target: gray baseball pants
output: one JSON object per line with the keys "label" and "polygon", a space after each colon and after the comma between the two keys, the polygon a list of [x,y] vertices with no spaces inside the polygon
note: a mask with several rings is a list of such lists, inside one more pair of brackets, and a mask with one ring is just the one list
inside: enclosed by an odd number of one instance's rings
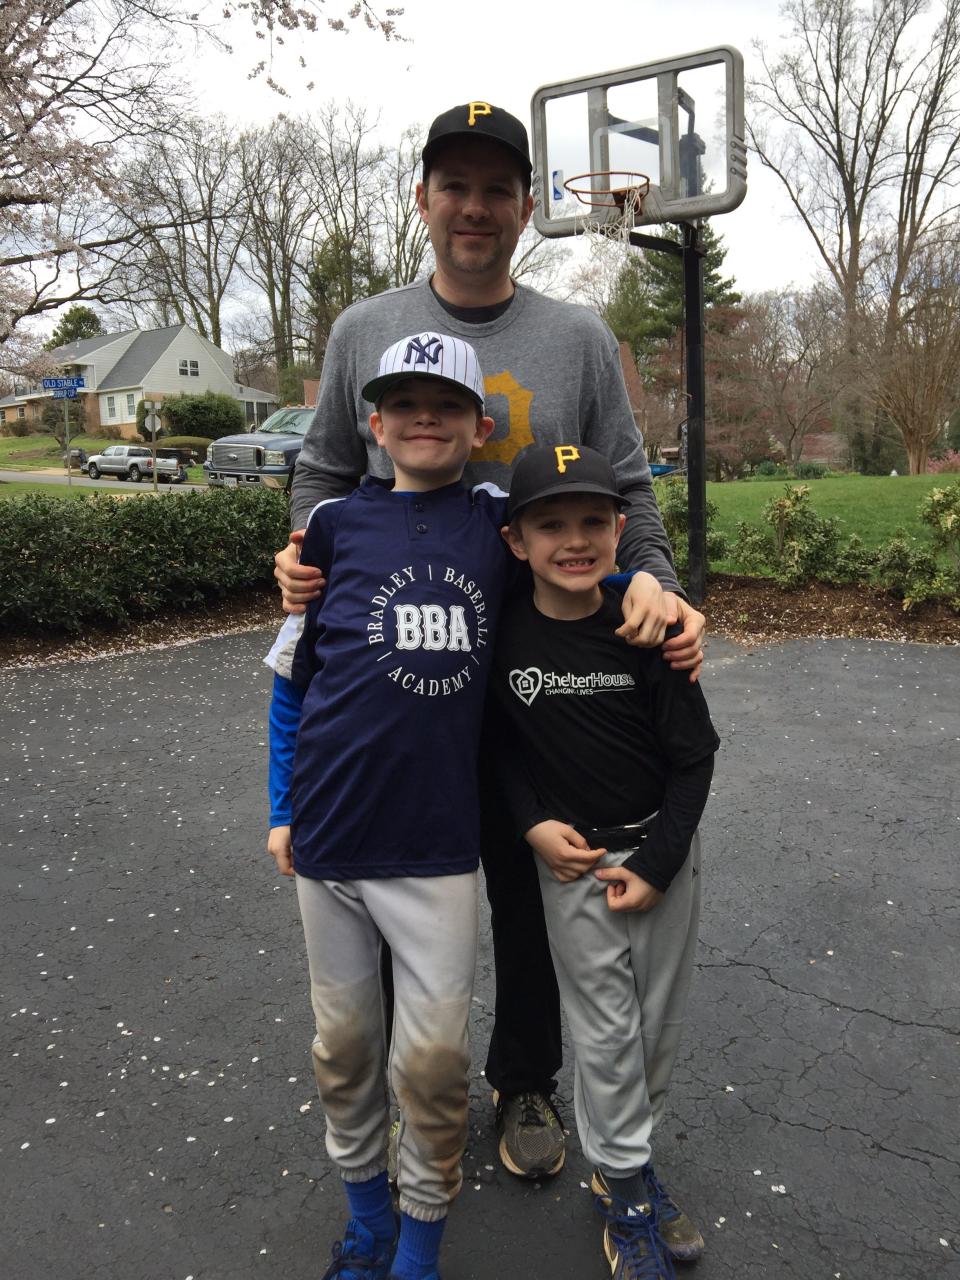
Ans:
{"label": "gray baseball pants", "polygon": [[[575,1051],[575,1115],[583,1153],[604,1174],[622,1177],[637,1171],[651,1159],[651,1134],[662,1118],[667,1090],[680,1038],[696,948],[700,900],[700,835],[694,835],[689,856],[659,905],[647,913],[611,912],[606,904],[606,885],[588,873],[573,882],[560,883],[537,857],[545,915],[560,993]],[[630,851],[603,855],[596,867],[620,865]]]}
{"label": "gray baseball pants", "polygon": [[[312,1048],[314,1071],[327,1124],[326,1149],[346,1181],[366,1181],[386,1169],[390,1118],[387,1072],[400,1108],[398,1183],[401,1211],[423,1221],[443,1218],[462,1183],[461,1160],[468,1132],[469,1018],[475,970],[478,926],[478,876],[476,872],[455,876],[372,879],[341,882],[295,878],[308,955],[316,1033]],[[388,1065],[379,966],[381,938],[389,945],[392,954],[395,1011]]]}

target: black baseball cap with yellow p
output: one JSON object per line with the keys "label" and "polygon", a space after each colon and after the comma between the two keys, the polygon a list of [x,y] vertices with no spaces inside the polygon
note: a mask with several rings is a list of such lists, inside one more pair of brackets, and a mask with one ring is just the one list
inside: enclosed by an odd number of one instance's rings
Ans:
{"label": "black baseball cap with yellow p", "polygon": [[481,137],[497,142],[509,150],[520,163],[525,177],[529,182],[532,172],[527,131],[521,121],[502,109],[484,101],[473,101],[450,109],[440,115],[432,122],[422,154],[422,159],[425,169],[429,169],[441,145],[454,138]]}
{"label": "black baseball cap with yellow p", "polygon": [[541,445],[528,448],[516,464],[510,483],[508,505],[508,519],[512,520],[522,508],[537,500],[561,494],[590,493],[611,497],[620,508],[629,504],[619,492],[613,467],[605,456],[586,446],[577,444]]}

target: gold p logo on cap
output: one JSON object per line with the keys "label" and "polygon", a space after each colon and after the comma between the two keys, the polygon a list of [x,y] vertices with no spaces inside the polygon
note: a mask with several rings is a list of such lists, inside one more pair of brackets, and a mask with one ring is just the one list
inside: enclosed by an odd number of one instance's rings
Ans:
{"label": "gold p logo on cap", "polygon": [[485,102],[470,102],[468,105],[469,114],[468,119],[468,126],[473,128],[478,117],[483,117],[492,115],[492,106]]}
{"label": "gold p logo on cap", "polygon": [[575,446],[563,445],[565,446],[556,446],[554,450],[557,460],[557,469],[560,474],[564,474],[566,470],[566,463],[580,460],[580,454],[579,449]]}

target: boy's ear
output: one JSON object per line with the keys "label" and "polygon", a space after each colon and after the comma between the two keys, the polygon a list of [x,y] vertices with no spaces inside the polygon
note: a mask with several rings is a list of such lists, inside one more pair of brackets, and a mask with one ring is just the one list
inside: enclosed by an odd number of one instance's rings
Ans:
{"label": "boy's ear", "polygon": [[617,514],[616,523],[615,539],[618,544],[626,522],[626,516],[621,512]]}
{"label": "boy's ear", "polygon": [[379,412],[375,411],[370,415],[369,423],[372,433],[379,447],[383,447],[383,430],[382,421]]}
{"label": "boy's ear", "polygon": [[521,561],[527,561],[529,557],[523,542],[522,535],[519,528],[511,524],[501,527],[501,534],[514,556]]}
{"label": "boy's ear", "polygon": [[477,424],[473,448],[480,448],[485,442],[493,431],[495,424],[491,416],[482,416],[477,418]]}

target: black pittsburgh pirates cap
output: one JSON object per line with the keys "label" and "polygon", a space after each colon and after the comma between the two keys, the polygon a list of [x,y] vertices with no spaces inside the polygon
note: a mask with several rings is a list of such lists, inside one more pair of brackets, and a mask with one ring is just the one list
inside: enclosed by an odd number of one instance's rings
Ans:
{"label": "black pittsburgh pirates cap", "polygon": [[486,102],[475,101],[454,107],[438,116],[431,125],[422,155],[423,163],[429,167],[439,146],[451,138],[480,136],[499,143],[510,151],[521,163],[524,174],[528,180],[532,173],[527,132],[522,122],[504,110]]}
{"label": "black pittsburgh pirates cap", "polygon": [[511,479],[508,506],[508,519],[512,520],[521,508],[537,500],[560,494],[590,493],[610,497],[621,507],[629,504],[619,493],[613,468],[605,456],[590,448],[576,443],[552,446],[535,446],[527,449],[516,465]]}

